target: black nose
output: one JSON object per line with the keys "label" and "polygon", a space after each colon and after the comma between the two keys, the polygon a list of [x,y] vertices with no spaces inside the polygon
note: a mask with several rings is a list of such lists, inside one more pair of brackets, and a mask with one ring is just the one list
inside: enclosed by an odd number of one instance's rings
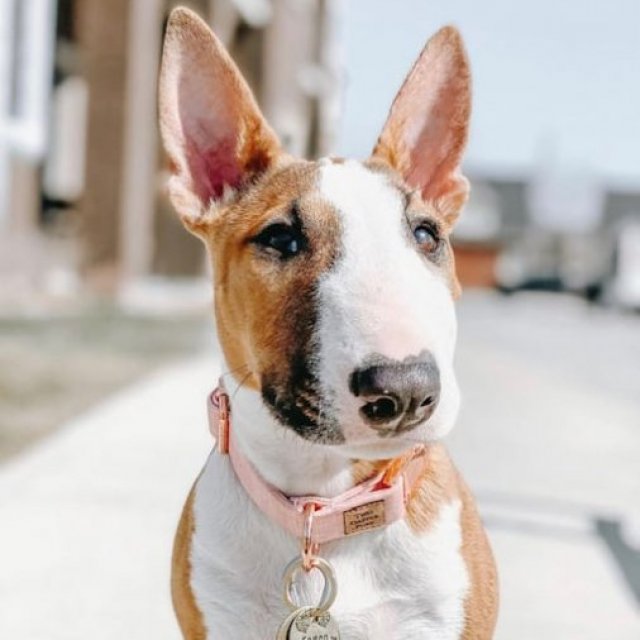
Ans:
{"label": "black nose", "polygon": [[355,370],[350,377],[350,388],[353,394],[365,402],[360,409],[361,416],[374,428],[387,431],[392,429],[396,432],[409,430],[430,417],[437,405],[440,394],[440,381],[439,370],[433,356],[427,352],[417,357],[408,358],[401,362],[387,359],[375,358],[375,364]]}

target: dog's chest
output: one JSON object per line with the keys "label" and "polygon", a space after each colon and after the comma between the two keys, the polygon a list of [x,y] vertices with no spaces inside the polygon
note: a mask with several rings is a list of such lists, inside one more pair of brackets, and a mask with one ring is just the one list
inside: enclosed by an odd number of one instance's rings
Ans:
{"label": "dog's chest", "polygon": [[[333,564],[338,580],[338,597],[331,611],[339,623],[343,640],[385,640],[450,639],[459,638],[464,625],[464,602],[469,582],[464,562],[460,553],[461,535],[458,502],[442,506],[437,518],[427,532],[416,536],[403,520],[381,530],[345,539],[325,546],[321,553]],[[194,501],[195,523],[191,555],[191,586],[210,638],[242,638],[246,640],[264,640],[275,636],[276,629],[287,613],[282,596],[282,573],[286,563],[299,553],[299,546],[255,507],[238,483],[224,460],[212,456],[198,482]],[[300,587],[301,604],[315,604],[321,585],[313,579]]]}

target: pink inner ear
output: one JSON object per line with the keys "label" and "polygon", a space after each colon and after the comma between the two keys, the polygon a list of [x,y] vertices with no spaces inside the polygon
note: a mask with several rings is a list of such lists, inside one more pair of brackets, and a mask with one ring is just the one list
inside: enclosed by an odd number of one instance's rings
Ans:
{"label": "pink inner ear", "polygon": [[420,92],[424,106],[422,110],[418,109],[408,100],[405,107],[410,111],[406,120],[414,125],[405,131],[407,146],[410,150],[411,166],[407,179],[410,184],[422,187],[423,197],[437,197],[451,187],[450,179],[456,172],[459,166],[466,140],[469,112],[469,92],[465,70],[459,68],[460,58],[440,55],[432,61],[422,79],[424,83]]}
{"label": "pink inner ear", "polygon": [[178,9],[173,11],[168,25],[161,73],[160,102],[161,129],[174,174],[179,178],[174,183],[175,198],[184,217],[201,217],[211,203],[224,197],[226,188],[240,189],[246,181],[267,169],[279,147],[276,138],[264,121],[248,87],[226,51],[204,22],[185,9]]}
{"label": "pink inner ear", "polygon": [[454,102],[455,95],[443,97],[444,100],[452,100],[449,104],[445,103],[433,111],[425,124],[416,140],[410,141],[410,169],[406,177],[408,183],[413,186],[422,188],[423,198],[437,197],[450,186],[448,178],[455,172],[459,164],[466,137],[464,127],[455,124],[456,106]]}
{"label": "pink inner ear", "polygon": [[243,178],[243,168],[238,157],[237,141],[239,124],[235,96],[217,72],[216,68],[195,73],[192,68],[185,66],[179,81],[178,90],[178,109],[185,147],[184,152],[188,172],[193,190],[205,206],[222,196],[226,185],[233,188],[239,186]]}
{"label": "pink inner ear", "polygon": [[234,140],[227,138],[220,139],[211,147],[204,149],[192,138],[187,139],[187,160],[194,190],[203,203],[208,203],[212,200],[220,198],[224,192],[225,185],[235,188],[239,186],[242,180],[242,172],[236,160]]}

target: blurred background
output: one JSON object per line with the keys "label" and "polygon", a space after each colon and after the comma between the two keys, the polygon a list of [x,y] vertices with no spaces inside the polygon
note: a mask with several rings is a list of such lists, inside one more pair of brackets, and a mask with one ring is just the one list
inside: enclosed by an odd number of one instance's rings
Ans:
{"label": "blurred background", "polygon": [[207,20],[232,53],[286,147],[296,155],[367,157],[398,87],[429,35],[447,22],[459,26],[466,41],[474,73],[474,115],[465,168],[473,193],[454,236],[458,270],[465,290],[461,300],[458,363],[464,403],[459,423],[449,441],[454,457],[477,496],[497,556],[503,589],[497,639],[640,639],[640,61],[640,4],[635,0],[514,2],[507,0],[218,0],[0,0],[0,637],[28,639],[178,638],[167,591],[171,540],[182,501],[209,449],[203,399],[219,372],[203,247],[180,227],[165,194],[166,168],[157,131],[156,88],[163,30],[172,5],[187,4]]}

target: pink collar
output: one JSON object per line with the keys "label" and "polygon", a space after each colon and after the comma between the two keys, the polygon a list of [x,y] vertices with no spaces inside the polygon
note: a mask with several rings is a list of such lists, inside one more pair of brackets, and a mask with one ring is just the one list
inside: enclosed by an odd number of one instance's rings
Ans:
{"label": "pink collar", "polygon": [[333,498],[310,496],[288,497],[263,479],[239,450],[230,428],[230,409],[228,396],[218,387],[208,397],[207,401],[210,430],[217,442],[217,449],[220,454],[229,456],[233,469],[244,488],[255,504],[270,518],[295,537],[305,541],[306,546],[317,545],[385,526],[405,517],[407,502],[417,481],[425,470],[426,464],[424,447],[418,448],[404,458],[393,460],[384,471]]}

